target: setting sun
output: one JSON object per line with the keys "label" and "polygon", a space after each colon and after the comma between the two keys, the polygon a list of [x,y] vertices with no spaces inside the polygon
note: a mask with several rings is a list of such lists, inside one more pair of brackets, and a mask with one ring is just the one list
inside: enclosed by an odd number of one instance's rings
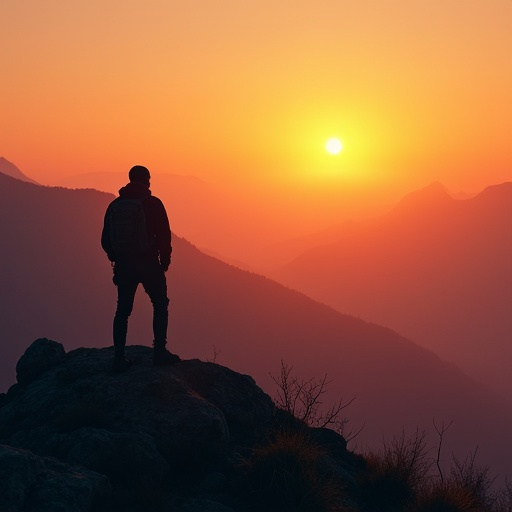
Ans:
{"label": "setting sun", "polygon": [[341,141],[338,139],[333,137],[333,138],[328,139],[325,145],[326,151],[332,155],[335,155],[339,153],[343,149],[343,145]]}

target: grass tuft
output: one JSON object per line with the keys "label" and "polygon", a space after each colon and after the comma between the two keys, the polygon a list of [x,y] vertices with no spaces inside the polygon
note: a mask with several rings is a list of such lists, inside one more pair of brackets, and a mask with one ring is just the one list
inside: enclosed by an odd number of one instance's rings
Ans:
{"label": "grass tuft", "polygon": [[344,496],[342,483],[333,472],[329,470],[328,458],[322,449],[311,440],[304,432],[280,432],[266,445],[255,449],[250,460],[247,462],[248,476],[247,483],[252,487],[249,491],[266,510],[288,512],[341,512],[349,510],[342,505]]}

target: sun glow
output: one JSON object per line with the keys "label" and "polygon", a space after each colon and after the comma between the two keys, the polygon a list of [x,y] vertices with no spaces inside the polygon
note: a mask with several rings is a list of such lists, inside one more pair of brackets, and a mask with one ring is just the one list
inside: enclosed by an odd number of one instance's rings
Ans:
{"label": "sun glow", "polygon": [[328,139],[325,145],[325,147],[328,153],[332,155],[336,155],[336,154],[340,153],[343,148],[343,144],[342,143],[339,139],[333,137]]}

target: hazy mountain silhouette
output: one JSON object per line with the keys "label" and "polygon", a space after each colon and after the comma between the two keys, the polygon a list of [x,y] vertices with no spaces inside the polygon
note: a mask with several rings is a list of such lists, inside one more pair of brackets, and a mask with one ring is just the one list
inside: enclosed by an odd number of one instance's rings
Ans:
{"label": "hazy mountain silhouette", "polygon": [[0,173],[28,182],[33,183],[37,183],[36,181],[26,176],[19,168],[9,161],[3,157],[0,157]]}
{"label": "hazy mountain silhouette", "polygon": [[340,310],[390,327],[457,364],[480,380],[491,385],[508,397],[512,386],[512,374],[509,370],[512,354],[510,335],[512,330],[512,182],[490,187],[471,199],[453,200],[439,183],[407,196],[388,214],[376,220],[346,226],[336,242],[312,249],[271,275],[280,281]]}
{"label": "hazy mountain silhouette", "polygon": [[[464,375],[455,367],[390,330],[340,313],[261,276],[242,271],[204,254],[183,239],[175,237],[172,265],[169,273],[170,311],[170,348],[185,358],[213,358],[218,353],[217,362],[253,376],[262,388],[272,394],[275,388],[268,373],[279,373],[281,357],[294,366],[298,377],[327,376],[332,381],[327,399],[358,397],[347,411],[354,428],[367,424],[357,441],[381,446],[382,435],[390,436],[405,427],[409,432],[418,426],[432,431],[432,418],[455,421],[445,446],[462,456],[479,444],[479,460],[492,465],[493,471],[505,473],[512,456],[509,435],[512,424],[512,411],[504,401]],[[101,250],[99,241],[104,211],[113,196],[91,190],[72,190],[32,185],[0,174],[0,235],[3,241],[1,254],[0,319],[2,338],[2,357],[0,363],[0,384],[3,389],[14,382],[13,368],[27,345],[36,338],[47,337],[63,343],[67,350],[81,346],[98,347],[111,345],[111,326],[115,303],[115,293],[109,264]],[[140,290],[130,324],[128,344],[148,344],[152,341],[150,303]]]}
{"label": "hazy mountain silhouette", "polygon": [[[349,219],[343,222],[330,226],[319,231],[292,238],[287,238],[265,249],[261,257],[262,269],[270,274],[311,250],[323,246],[334,244],[344,237],[349,233],[354,233],[374,224],[375,219],[389,213],[397,205],[382,205],[379,212],[363,219]],[[419,191],[413,192],[404,198],[403,202],[407,203],[414,202],[421,196],[420,201],[425,202],[429,196],[433,202],[450,200],[450,198],[462,198],[466,199],[475,195],[461,193],[455,194],[449,193],[442,184],[436,182]]]}

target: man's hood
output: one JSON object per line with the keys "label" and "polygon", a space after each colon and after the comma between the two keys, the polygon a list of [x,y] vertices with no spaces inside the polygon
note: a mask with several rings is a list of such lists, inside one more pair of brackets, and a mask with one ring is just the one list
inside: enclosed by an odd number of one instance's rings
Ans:
{"label": "man's hood", "polygon": [[119,196],[125,199],[137,199],[147,197],[151,195],[151,191],[144,184],[136,182],[129,182],[126,186],[122,187],[119,191]]}

